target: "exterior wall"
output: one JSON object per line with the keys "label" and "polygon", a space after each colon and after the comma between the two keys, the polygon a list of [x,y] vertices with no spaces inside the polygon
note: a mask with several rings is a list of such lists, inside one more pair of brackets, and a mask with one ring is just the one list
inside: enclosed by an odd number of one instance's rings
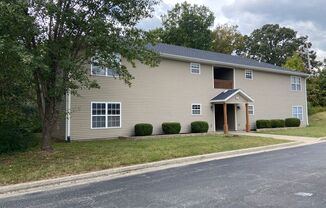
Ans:
{"label": "exterior wall", "polygon": [[[305,82],[305,78],[301,78],[301,91],[291,91],[291,75],[287,75],[257,71],[253,70],[253,80],[249,80],[244,78],[245,69],[235,69],[235,88],[240,88],[252,98],[254,99],[254,115],[250,117],[251,128],[255,128],[255,121],[259,119],[282,119],[292,117],[292,106],[297,105],[303,106],[303,121],[301,122],[301,126],[305,126],[307,121],[306,115],[306,100],[305,93],[306,89]],[[245,105],[240,103],[240,110],[237,110],[237,120],[238,130],[245,130]]]}
{"label": "exterior wall", "polygon": [[[134,134],[134,124],[145,122],[153,124],[153,134],[162,134],[161,127],[162,122],[173,121],[181,122],[181,133],[190,132],[190,122],[198,120],[203,120],[209,122],[209,131],[214,131],[214,115],[212,106],[209,101],[222,91],[213,88],[212,66],[201,64],[201,75],[195,75],[190,73],[190,62],[185,62],[162,59],[158,67],[153,68],[137,63],[136,69],[127,64],[129,71],[135,78],[132,82],[131,88],[120,80],[108,77],[93,76],[100,83],[101,89],[83,90],[79,92],[80,96],[72,96],[71,101],[72,104],[71,109],[71,140],[99,138],[107,138],[121,136],[129,136]],[[91,102],[105,102],[121,102],[122,118],[122,128],[95,129],[91,129]],[[202,115],[191,115],[191,103],[200,103],[202,108]]]}

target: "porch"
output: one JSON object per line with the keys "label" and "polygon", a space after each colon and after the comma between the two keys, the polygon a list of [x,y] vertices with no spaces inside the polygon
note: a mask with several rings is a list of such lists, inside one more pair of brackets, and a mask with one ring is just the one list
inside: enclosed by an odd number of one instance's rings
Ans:
{"label": "porch", "polygon": [[215,127],[215,131],[223,130],[224,134],[228,134],[230,130],[234,131],[238,130],[237,127],[237,111],[242,110],[239,106],[244,104],[245,108],[245,131],[248,132],[250,131],[250,121],[248,105],[254,101],[253,99],[240,89],[229,89],[231,90],[226,90],[222,92],[215,97],[211,101],[212,106],[213,104],[214,115]]}

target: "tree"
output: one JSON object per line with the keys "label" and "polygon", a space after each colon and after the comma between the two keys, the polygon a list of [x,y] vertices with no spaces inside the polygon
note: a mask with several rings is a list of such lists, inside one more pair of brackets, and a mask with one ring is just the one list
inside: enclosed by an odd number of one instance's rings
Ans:
{"label": "tree", "polygon": [[214,21],[214,17],[213,12],[209,10],[210,9],[205,6],[192,5],[185,2],[181,4],[177,3],[174,8],[167,13],[167,14],[162,16],[162,42],[170,44],[178,45],[188,47],[208,50],[210,46],[211,40],[210,32],[209,28],[213,25]]}
{"label": "tree", "polygon": [[[253,31],[249,36],[245,36],[245,46],[243,50],[236,51],[239,54],[254,59],[276,65],[281,66],[286,62],[287,57],[292,56],[294,52],[299,50],[305,46],[306,44],[311,45],[307,41],[307,36],[303,37],[304,36],[297,37],[297,32],[292,29],[284,27],[281,27],[277,24],[266,24],[260,28]],[[310,59],[314,59],[313,55]],[[302,57],[304,60],[305,61],[304,57]]]}
{"label": "tree", "polygon": [[244,38],[242,34],[238,31],[238,26],[236,25],[231,25],[225,24],[223,25],[219,25],[213,30],[211,34],[212,40],[211,50],[217,52],[228,54],[232,54],[234,52],[238,50],[242,50],[244,47]]}
{"label": "tree", "polygon": [[[136,24],[143,18],[149,17],[157,0],[130,1],[116,0],[117,1],[101,0],[35,0],[31,1],[21,0],[14,1],[4,0],[0,3],[0,41],[9,43],[14,55],[20,58],[22,70],[29,71],[32,75],[31,85],[35,90],[37,97],[37,104],[42,122],[42,150],[52,150],[51,141],[52,132],[59,115],[58,107],[62,103],[64,95],[69,91],[73,94],[77,94],[79,89],[88,89],[99,86],[95,81],[89,78],[87,66],[95,60],[100,66],[114,68],[121,79],[130,85],[133,78],[125,66],[116,59],[116,54],[120,54],[135,67],[135,59],[142,63],[153,66],[157,65],[157,54],[146,49],[146,44],[151,41],[146,32],[136,28]],[[5,69],[9,70],[17,63],[9,57],[4,56],[4,52],[2,47],[0,52],[6,60],[7,65]],[[15,76],[20,76],[19,72]]]}
{"label": "tree", "polygon": [[287,58],[285,64],[283,64],[283,67],[294,70],[302,72],[306,71],[305,70],[305,65],[299,53],[295,52],[292,56]]}

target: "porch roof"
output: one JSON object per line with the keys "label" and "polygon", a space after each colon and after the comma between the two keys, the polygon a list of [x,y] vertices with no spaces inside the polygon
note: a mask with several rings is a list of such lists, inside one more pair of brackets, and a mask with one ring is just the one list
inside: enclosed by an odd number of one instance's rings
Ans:
{"label": "porch roof", "polygon": [[[222,92],[209,101],[212,103],[225,103],[231,100],[231,98],[235,97],[237,99],[235,99],[231,102],[235,103],[239,103],[243,102],[241,100],[243,100],[246,102],[254,102],[254,100],[248,95],[240,89],[230,89]],[[242,99],[240,100],[238,96],[237,98],[236,95],[240,95]]]}

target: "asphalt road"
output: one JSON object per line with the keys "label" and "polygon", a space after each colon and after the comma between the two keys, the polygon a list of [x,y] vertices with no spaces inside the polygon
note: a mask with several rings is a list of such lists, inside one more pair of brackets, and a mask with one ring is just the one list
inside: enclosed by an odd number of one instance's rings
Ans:
{"label": "asphalt road", "polygon": [[228,208],[283,207],[287,208],[314,207],[326,208],[326,142],[302,147],[240,157],[208,162],[160,171],[108,181],[45,192],[4,199],[0,199],[0,207],[43,207],[47,208],[54,207],[114,207],[128,208],[145,207],[149,208],[160,207],[164,208],[171,207],[219,207]]}

